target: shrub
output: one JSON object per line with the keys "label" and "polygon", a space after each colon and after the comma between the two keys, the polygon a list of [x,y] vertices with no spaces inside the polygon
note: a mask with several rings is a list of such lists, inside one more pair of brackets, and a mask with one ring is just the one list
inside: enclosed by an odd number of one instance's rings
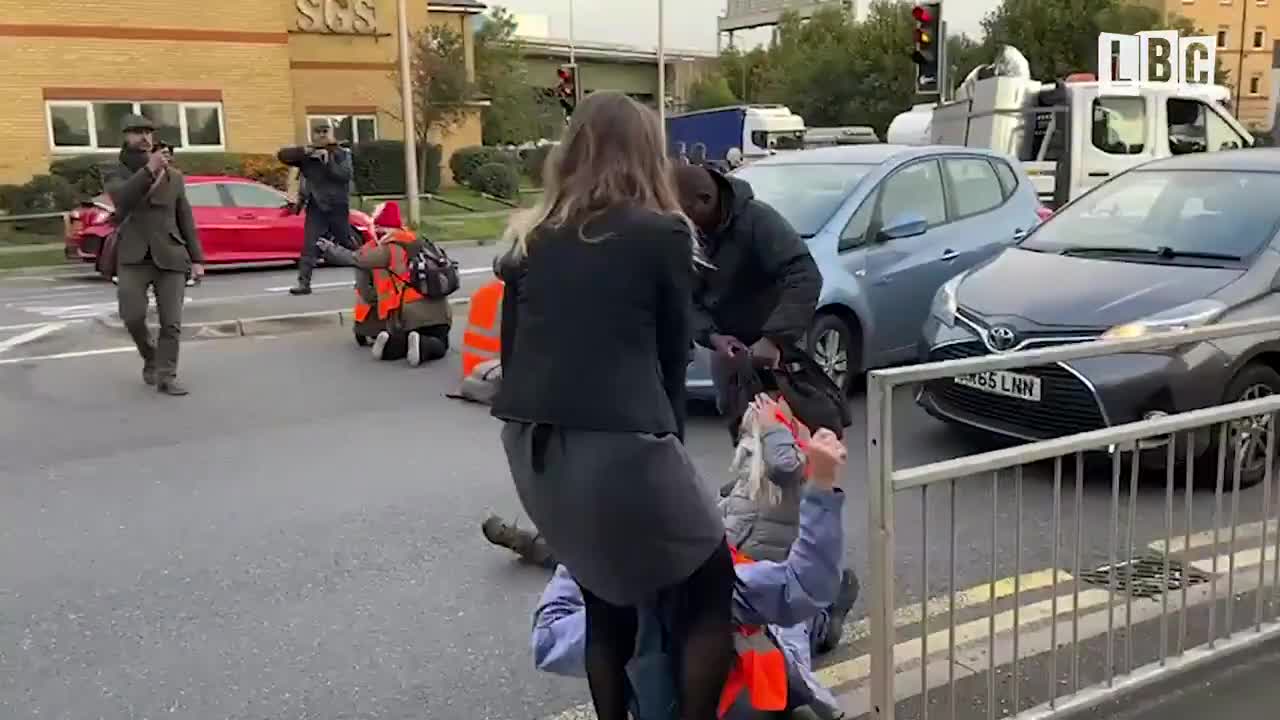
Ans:
{"label": "shrub", "polygon": [[542,175],[546,160],[554,146],[549,144],[528,149],[522,155],[522,168],[524,177],[534,184],[540,186],[542,185]]}
{"label": "shrub", "polygon": [[64,178],[76,191],[82,200],[91,198],[104,191],[104,173],[118,162],[115,156],[96,155],[82,155],[56,160],[50,164],[50,174]]}
{"label": "shrub", "polygon": [[501,198],[512,199],[519,194],[519,176],[509,163],[494,162],[483,165],[472,174],[468,187],[479,192],[487,193]]}
{"label": "shrub", "polygon": [[456,150],[451,157],[449,163],[451,172],[455,182],[465,185],[470,185],[470,180],[473,174],[485,165],[497,163],[506,165],[515,171],[519,166],[519,157],[514,153],[499,148],[480,146],[469,146]]}
{"label": "shrub", "polygon": [[5,186],[3,200],[8,211],[16,215],[67,211],[71,209],[78,203],[78,192],[65,178],[55,175],[45,174],[35,176],[25,184],[20,186]]}
{"label": "shrub", "polygon": [[[392,195],[405,193],[405,170],[403,141],[379,140],[353,145],[353,180],[356,194],[364,195]],[[442,150],[440,145],[429,144],[424,154],[419,146],[419,174],[422,179],[420,191],[426,193],[438,192],[441,181],[441,168]]]}
{"label": "shrub", "polygon": [[184,152],[179,149],[175,152],[174,165],[186,175],[199,176],[215,175],[245,177],[243,157],[237,154],[212,152]]}
{"label": "shrub", "polygon": [[241,156],[241,175],[248,178],[276,188],[282,190],[287,190],[288,177],[290,168],[279,162],[275,156],[254,154]]}

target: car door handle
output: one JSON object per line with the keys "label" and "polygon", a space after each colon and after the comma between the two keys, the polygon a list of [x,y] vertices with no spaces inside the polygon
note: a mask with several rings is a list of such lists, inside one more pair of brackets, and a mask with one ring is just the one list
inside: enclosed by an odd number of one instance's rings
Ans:
{"label": "car door handle", "polygon": [[1088,173],[1088,177],[1109,177],[1111,173],[1103,171],[1094,171]]}
{"label": "car door handle", "polygon": [[1027,231],[1023,229],[1019,228],[1013,232],[1012,236],[1012,240],[1016,242],[1020,241],[1026,237]]}
{"label": "car door handle", "polygon": [[237,219],[248,220],[257,218],[257,215],[254,213],[243,213],[238,215],[237,214]]}
{"label": "car door handle", "polygon": [[951,249],[945,249],[940,259],[945,262],[947,261],[951,261],[959,257],[959,253]]}

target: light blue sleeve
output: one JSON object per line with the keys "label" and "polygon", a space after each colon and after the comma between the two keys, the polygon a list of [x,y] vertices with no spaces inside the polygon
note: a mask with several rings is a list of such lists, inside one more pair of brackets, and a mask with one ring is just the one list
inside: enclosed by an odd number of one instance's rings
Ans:
{"label": "light blue sleeve", "polygon": [[739,581],[734,594],[735,620],[749,624],[770,624],[788,626],[804,622],[834,602],[839,589],[843,559],[844,537],[842,512],[845,496],[840,490],[820,490],[811,485],[805,488],[801,503],[799,533],[784,563],[762,561],[735,566]]}
{"label": "light blue sleeve", "polygon": [[782,488],[790,488],[797,487],[804,482],[805,460],[797,445],[795,437],[788,429],[778,426],[770,426],[763,430],[760,437],[762,457],[767,478],[776,485]]}
{"label": "light blue sleeve", "polygon": [[579,586],[564,566],[558,566],[544,591],[534,615],[532,646],[535,666],[538,670],[571,677],[585,677],[585,606]]}

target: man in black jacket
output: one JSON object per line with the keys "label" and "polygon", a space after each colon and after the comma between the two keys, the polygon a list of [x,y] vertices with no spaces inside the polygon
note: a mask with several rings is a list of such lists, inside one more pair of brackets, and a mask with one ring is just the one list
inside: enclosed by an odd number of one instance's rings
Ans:
{"label": "man in black jacket", "polygon": [[713,351],[713,372],[720,408],[725,409],[726,358],[745,352],[773,366],[786,359],[803,357],[802,341],[812,322],[822,285],[820,273],[804,241],[776,210],[755,198],[749,183],[705,167],[690,165],[676,168],[676,179],[683,210],[699,228],[703,251],[712,268],[702,268],[694,293],[694,341]]}
{"label": "man in black jacket", "polygon": [[302,191],[299,200],[305,209],[306,216],[303,253],[299,263],[298,284],[289,291],[294,295],[310,295],[312,274],[319,257],[317,242],[321,237],[329,237],[336,243],[345,247],[350,247],[350,185],[353,172],[350,152],[338,144],[333,126],[324,122],[313,127],[313,144],[302,147],[288,147],[279,151],[278,158],[283,164],[300,168]]}

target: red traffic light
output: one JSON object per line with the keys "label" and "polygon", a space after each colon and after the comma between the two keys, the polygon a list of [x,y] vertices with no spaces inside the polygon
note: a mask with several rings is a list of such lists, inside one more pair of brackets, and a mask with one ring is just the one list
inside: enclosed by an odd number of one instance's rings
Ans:
{"label": "red traffic light", "polygon": [[558,72],[559,79],[563,82],[569,82],[572,80],[572,76],[569,70],[564,68],[560,68]]}
{"label": "red traffic light", "polygon": [[934,19],[928,9],[922,6],[915,6],[912,12],[913,17],[917,22],[924,23],[928,23]]}

